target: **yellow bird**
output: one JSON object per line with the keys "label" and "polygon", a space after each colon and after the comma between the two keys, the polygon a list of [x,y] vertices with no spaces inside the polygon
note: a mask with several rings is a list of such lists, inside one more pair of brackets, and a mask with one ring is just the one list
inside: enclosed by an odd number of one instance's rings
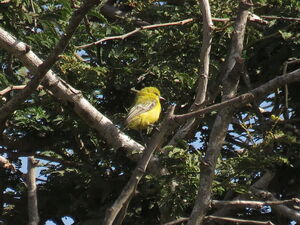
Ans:
{"label": "yellow bird", "polygon": [[164,99],[160,96],[160,91],[155,87],[146,87],[137,92],[134,104],[130,110],[127,117],[126,122],[126,127],[130,128],[131,129],[140,130],[145,129],[150,125],[155,123],[159,118],[161,112],[161,108],[160,99]]}

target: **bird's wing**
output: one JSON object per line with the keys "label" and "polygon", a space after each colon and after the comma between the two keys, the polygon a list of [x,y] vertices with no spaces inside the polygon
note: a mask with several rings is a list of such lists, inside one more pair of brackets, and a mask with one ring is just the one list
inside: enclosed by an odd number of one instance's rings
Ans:
{"label": "bird's wing", "polygon": [[127,117],[126,122],[127,123],[133,118],[136,116],[137,116],[150,110],[156,105],[156,101],[145,101],[147,102],[140,103],[133,106],[130,110]]}

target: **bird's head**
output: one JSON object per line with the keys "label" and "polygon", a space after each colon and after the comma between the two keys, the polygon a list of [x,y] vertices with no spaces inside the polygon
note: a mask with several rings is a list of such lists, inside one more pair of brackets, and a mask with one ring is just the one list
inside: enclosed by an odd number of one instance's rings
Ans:
{"label": "bird's head", "polygon": [[154,87],[146,87],[144,88],[139,91],[138,92],[138,93],[143,95],[144,94],[152,94],[156,95],[159,99],[164,100],[165,100],[162,96],[161,98],[161,94],[158,88]]}

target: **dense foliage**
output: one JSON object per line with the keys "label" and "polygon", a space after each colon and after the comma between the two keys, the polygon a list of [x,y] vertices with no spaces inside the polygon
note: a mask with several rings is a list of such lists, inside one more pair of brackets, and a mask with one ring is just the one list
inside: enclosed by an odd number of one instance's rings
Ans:
{"label": "dense foliage", "polygon": [[[102,113],[123,129],[123,122],[134,96],[130,89],[151,86],[158,87],[167,101],[163,103],[164,112],[168,105],[175,103],[177,113],[186,112],[192,103],[199,72],[199,61],[202,32],[201,11],[197,1],[152,1],[121,0],[109,2],[127,14],[123,17],[108,17],[101,13],[99,6],[89,12],[78,28],[69,45],[57,64],[52,68],[55,73],[78,90]],[[120,151],[111,147],[74,113],[71,105],[55,98],[51,92],[39,89],[28,99],[1,125],[0,154],[8,159],[22,171],[26,168],[26,156],[34,154],[40,161],[40,173],[38,181],[38,201],[41,224],[51,221],[63,225],[62,218],[68,216],[77,224],[100,224],[106,210],[117,197],[126,183],[135,164]],[[288,199],[299,196],[300,178],[299,129],[299,84],[289,85],[288,109],[285,104],[285,88],[278,90],[257,103],[267,111],[260,114],[252,107],[245,107],[235,114],[219,159],[213,189],[214,199],[222,199],[226,196],[249,193],[249,187],[262,176],[267,169],[277,174],[267,189],[280,199]],[[160,224],[164,206],[169,208],[169,219],[189,216],[196,196],[199,179],[199,166],[206,149],[210,130],[216,114],[214,112],[202,118],[194,132],[183,140],[178,140],[177,146],[166,145],[157,153],[162,165],[168,169],[168,174],[159,177],[149,173],[143,178],[131,203],[124,224]],[[11,0],[0,4],[0,26],[23,42],[27,43],[38,56],[45,59],[63,33],[74,10],[72,1],[62,0],[47,1],[41,0]],[[248,24],[243,55],[253,88],[283,73],[283,66],[286,61],[300,57],[300,21],[271,19],[264,25],[253,22]],[[0,221],[6,224],[27,224],[27,207],[26,188],[21,174],[0,168]],[[211,0],[212,17],[231,18],[228,22],[215,22],[216,29],[213,34],[209,88],[216,82],[227,54],[237,8],[238,1]],[[12,85],[22,85],[33,77],[13,55],[0,51],[0,90]],[[253,14],[283,17],[296,17],[300,15],[300,2],[296,0],[260,0],[254,2]],[[132,31],[138,26],[136,18],[150,24],[166,23],[192,18],[193,22],[180,26],[171,26],[142,31],[123,40],[109,40],[99,45],[80,50],[75,47],[93,42],[104,37],[118,35]],[[246,208],[232,213],[233,217],[271,220],[277,224],[289,224],[290,220],[266,208],[259,209]],[[136,131],[123,131],[139,142],[143,141]],[[3,95],[1,105],[15,95],[16,90]],[[239,95],[250,89],[241,81]],[[292,64],[287,71],[299,68],[299,64]]]}

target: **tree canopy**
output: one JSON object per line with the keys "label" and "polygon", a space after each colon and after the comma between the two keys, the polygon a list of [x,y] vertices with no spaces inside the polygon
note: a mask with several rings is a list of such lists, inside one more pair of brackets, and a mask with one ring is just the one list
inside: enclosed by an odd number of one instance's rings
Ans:
{"label": "tree canopy", "polygon": [[[296,0],[241,0],[237,1],[221,0],[184,1],[88,0],[82,1],[68,0],[1,0],[0,5],[0,132],[0,202],[0,224],[45,224],[50,221],[59,225],[68,217],[68,223],[89,225],[100,224],[131,224],[221,224],[246,223],[287,225],[300,223],[299,207],[300,167],[300,96],[298,92],[300,77],[300,2]],[[124,122],[135,95],[131,88],[139,90],[148,86],[158,87],[166,101],[162,101],[163,110],[159,123],[145,131],[142,138],[137,131],[125,129]]]}

